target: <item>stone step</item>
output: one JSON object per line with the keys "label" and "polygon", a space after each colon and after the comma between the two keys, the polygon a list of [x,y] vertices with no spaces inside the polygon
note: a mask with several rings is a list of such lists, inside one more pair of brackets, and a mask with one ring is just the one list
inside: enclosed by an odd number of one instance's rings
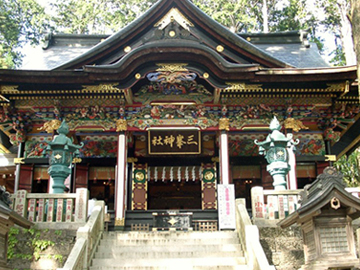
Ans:
{"label": "stone step", "polygon": [[151,251],[147,252],[142,250],[135,252],[117,252],[119,251],[111,252],[99,252],[95,255],[97,259],[112,259],[125,260],[139,258],[145,259],[146,258],[150,259],[177,258],[197,258],[201,257],[201,258],[224,257],[242,257],[243,255],[242,253],[237,251],[226,252],[221,252],[217,251],[213,252],[203,251],[183,251],[179,252],[179,251],[168,252],[163,250],[158,252],[156,251]]}
{"label": "stone step", "polygon": [[185,266],[181,265],[179,266],[170,266],[166,267],[152,266],[137,266],[133,267],[125,266],[95,266],[88,268],[91,270],[251,270],[245,265],[238,265],[234,266],[230,265],[214,266]]}
{"label": "stone step", "polygon": [[208,238],[204,238],[188,239],[184,238],[180,239],[173,238],[169,239],[165,238],[153,238],[151,239],[103,239],[100,241],[100,245],[105,246],[130,246],[139,245],[143,246],[152,245],[210,245],[215,243],[218,244],[235,244],[239,243],[239,238],[214,238],[216,239]]}
{"label": "stone step", "polygon": [[226,253],[231,252],[237,252],[241,254],[242,249],[240,244],[225,244],[221,245],[213,244],[207,245],[185,245],[181,246],[161,245],[153,246],[149,245],[140,247],[135,245],[133,246],[106,246],[100,245],[97,250],[96,257],[98,253],[99,254],[124,253],[140,253],[138,252],[144,253],[151,252],[158,253],[166,251],[167,252],[206,252],[204,253],[222,252]]}
{"label": "stone step", "polygon": [[116,232],[108,232],[104,234],[91,265],[90,270],[146,270],[213,270],[217,269],[226,270],[248,270],[238,236],[235,232],[231,231],[222,232]]}
{"label": "stone step", "polygon": [[218,266],[216,267],[225,266],[232,266],[245,265],[245,257],[213,257],[211,258],[178,258],[156,259],[128,259],[122,262],[117,259],[93,259],[91,267],[115,266],[120,265],[123,267],[176,267],[180,266],[184,268],[181,269],[192,269],[189,267],[203,267]]}
{"label": "stone step", "polygon": [[197,239],[202,238],[200,239],[212,238],[210,239],[217,238],[238,238],[237,232],[231,231],[217,231],[215,232],[130,232],[126,233],[120,232],[112,232],[104,233],[103,239],[157,239],[161,238],[172,239]]}

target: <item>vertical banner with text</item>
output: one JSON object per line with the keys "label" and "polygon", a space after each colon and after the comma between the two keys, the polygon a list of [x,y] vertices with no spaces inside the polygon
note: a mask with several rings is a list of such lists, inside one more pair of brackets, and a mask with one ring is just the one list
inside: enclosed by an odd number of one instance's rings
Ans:
{"label": "vertical banner with text", "polygon": [[224,184],[219,184],[218,187],[218,208],[219,224],[219,228],[220,230],[225,229],[235,229],[236,225],[235,210],[235,194],[234,185],[232,184],[222,185]]}

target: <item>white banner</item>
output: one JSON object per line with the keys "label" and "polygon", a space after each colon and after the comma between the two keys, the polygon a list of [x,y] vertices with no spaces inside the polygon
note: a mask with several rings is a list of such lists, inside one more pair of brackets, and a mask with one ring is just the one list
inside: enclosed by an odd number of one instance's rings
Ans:
{"label": "white banner", "polygon": [[218,200],[218,210],[219,224],[219,228],[220,230],[225,229],[235,229],[236,227],[235,208],[235,193],[234,186],[233,184],[229,184],[225,185],[219,184],[217,188]]}

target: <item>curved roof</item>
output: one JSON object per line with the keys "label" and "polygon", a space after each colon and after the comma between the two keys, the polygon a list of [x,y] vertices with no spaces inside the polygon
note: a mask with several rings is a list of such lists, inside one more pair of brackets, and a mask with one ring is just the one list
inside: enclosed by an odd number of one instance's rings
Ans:
{"label": "curved roof", "polygon": [[243,65],[254,64],[266,67],[274,67],[278,68],[291,67],[291,65],[274,57],[270,54],[262,50],[238,35],[232,32],[209,17],[188,0],[161,0],[139,18],[84,53],[74,59],[70,59],[65,63],[55,68],[55,70],[78,69],[88,65],[94,66],[111,65],[118,66],[117,64],[126,54],[125,48],[137,49],[138,50],[145,49],[147,44],[156,40],[165,52],[168,47],[174,47],[174,44],[185,45],[181,42],[190,41],[198,43],[198,46],[204,50],[212,50],[213,54],[217,54],[226,61],[239,65]]}

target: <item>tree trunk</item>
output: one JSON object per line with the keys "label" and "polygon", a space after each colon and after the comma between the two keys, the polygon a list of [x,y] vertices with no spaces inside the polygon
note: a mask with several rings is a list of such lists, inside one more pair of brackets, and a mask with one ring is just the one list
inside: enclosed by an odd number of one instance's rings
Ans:
{"label": "tree trunk", "polygon": [[[340,0],[342,1],[338,1],[338,6],[341,19],[341,37],[344,53],[345,53],[346,65],[356,65],[356,59],[354,49],[354,45],[352,37],[352,32],[351,23],[348,16],[349,9],[347,0]],[[354,4],[355,4],[356,0],[355,1],[353,0]],[[356,3],[357,6],[359,4],[357,3]]]}
{"label": "tree trunk", "polygon": [[268,33],[269,32],[268,23],[268,13],[267,0],[263,0],[262,12],[263,20],[263,31],[264,33]]}
{"label": "tree trunk", "polygon": [[[358,80],[360,77],[360,1],[358,0],[352,0],[351,3],[351,17],[352,31],[354,43],[354,45],[357,61],[357,68]],[[360,92],[360,83],[359,85],[359,94]]]}

